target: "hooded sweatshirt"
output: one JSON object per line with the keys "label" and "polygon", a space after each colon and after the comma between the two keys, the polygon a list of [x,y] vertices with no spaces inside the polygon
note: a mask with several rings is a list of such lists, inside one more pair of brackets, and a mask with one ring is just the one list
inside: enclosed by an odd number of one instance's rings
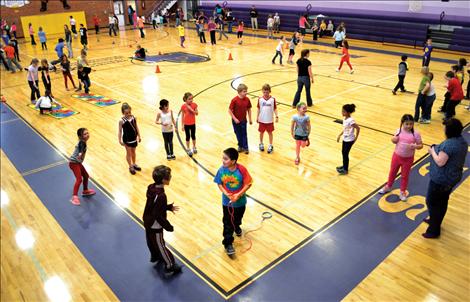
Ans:
{"label": "hooded sweatshirt", "polygon": [[173,232],[173,227],[167,219],[167,211],[171,211],[173,208],[173,204],[167,204],[167,198],[163,187],[159,187],[155,184],[149,184],[146,195],[147,199],[146,204],[143,215],[144,227],[147,229],[164,229],[169,232]]}

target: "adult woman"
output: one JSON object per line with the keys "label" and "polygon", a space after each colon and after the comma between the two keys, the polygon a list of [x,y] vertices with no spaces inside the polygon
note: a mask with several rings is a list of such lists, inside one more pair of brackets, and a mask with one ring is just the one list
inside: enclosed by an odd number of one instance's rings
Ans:
{"label": "adult woman", "polygon": [[311,68],[311,63],[308,59],[310,53],[309,49],[304,49],[301,53],[301,58],[297,60],[296,65],[297,63],[297,67],[298,77],[297,82],[298,88],[292,105],[295,109],[300,100],[302,90],[304,85],[305,85],[307,97],[307,104],[309,107],[313,105],[312,98],[311,99],[310,89],[311,83],[314,83],[314,80]]}
{"label": "adult woman", "polygon": [[447,210],[448,200],[454,186],[462,179],[463,169],[468,149],[468,144],[462,136],[463,125],[458,119],[450,118],[445,122],[445,130],[446,140],[440,144],[431,146],[428,151],[431,156],[430,173],[430,180],[426,197],[426,203],[429,213],[429,219],[423,220],[430,225],[422,235],[426,238],[436,238],[440,236],[440,227]]}

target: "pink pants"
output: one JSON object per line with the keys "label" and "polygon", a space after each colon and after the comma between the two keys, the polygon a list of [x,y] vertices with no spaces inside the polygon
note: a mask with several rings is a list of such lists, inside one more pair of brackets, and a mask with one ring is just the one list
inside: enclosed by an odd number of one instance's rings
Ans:
{"label": "pink pants", "polygon": [[387,183],[387,187],[391,188],[399,170],[401,166],[401,177],[400,191],[405,192],[407,188],[409,176],[410,171],[413,164],[414,156],[405,158],[398,155],[395,152],[392,157],[391,166]]}
{"label": "pink pants", "polygon": [[348,56],[344,57],[342,57],[340,63],[339,70],[341,70],[343,64],[345,61],[351,70],[353,69],[351,64],[350,63],[350,57]]}
{"label": "pink pants", "polygon": [[83,179],[83,190],[88,190],[88,182],[89,176],[85,168],[81,163],[77,163],[69,162],[69,166],[73,173],[76,179],[74,184],[73,191],[73,195],[78,195],[78,191]]}

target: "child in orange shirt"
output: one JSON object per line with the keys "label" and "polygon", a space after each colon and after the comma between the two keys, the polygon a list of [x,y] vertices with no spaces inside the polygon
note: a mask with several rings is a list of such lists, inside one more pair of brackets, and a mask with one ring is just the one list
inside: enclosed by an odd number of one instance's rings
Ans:
{"label": "child in orange shirt", "polygon": [[[196,116],[198,113],[197,104],[193,100],[193,96],[190,92],[186,92],[183,97],[184,103],[181,108],[182,116],[182,122],[183,126],[182,129],[185,133],[186,137],[186,142],[187,152],[190,157],[194,154],[197,154],[196,143]],[[193,145],[193,149],[190,149],[190,139],[192,139]]]}
{"label": "child in orange shirt", "polygon": [[346,62],[350,69],[350,74],[354,73],[354,71],[352,65],[350,64],[349,45],[347,40],[343,40],[342,55],[339,68],[338,67],[336,71],[338,72],[340,71],[344,62]]}

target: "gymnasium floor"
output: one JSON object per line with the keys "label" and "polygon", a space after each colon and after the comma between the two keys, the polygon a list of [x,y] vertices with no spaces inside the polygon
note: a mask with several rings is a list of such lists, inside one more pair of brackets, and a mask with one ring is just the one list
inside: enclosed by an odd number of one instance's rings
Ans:
{"label": "gymnasium floor", "polygon": [[[410,48],[350,40],[354,74],[349,74],[346,65],[340,73],[335,72],[341,52],[333,47],[329,38],[313,44],[309,35],[296,51],[309,47],[315,81],[311,89],[314,105],[309,111],[312,124],[311,146],[302,151],[300,166],[294,166],[294,143],[290,135],[290,119],[295,112],[290,105],[296,90],[296,65],[271,65],[277,42],[266,39],[264,31],[253,34],[248,30],[240,47],[234,34],[212,46],[200,44],[194,30],[187,30],[187,48],[181,49],[175,28],[160,30],[146,29],[147,37],[141,41],[138,31],[121,31],[118,38],[110,38],[106,31],[89,37],[89,58],[92,62],[91,92],[131,105],[142,134],[142,142],[137,149],[137,161],[144,169],[133,177],[128,171],[124,151],[116,139],[121,104],[99,107],[73,97],[74,92],[65,90],[61,73],[51,74],[53,93],[61,103],[79,114],[61,119],[40,115],[28,106],[30,90],[26,82],[26,73],[1,73],[1,90],[8,102],[1,105],[1,184],[2,188],[1,243],[1,301],[47,301],[43,282],[54,276],[61,278],[68,289],[71,301],[167,301],[216,301],[221,300],[252,301],[429,300],[466,301],[470,295],[469,156],[462,181],[452,195],[440,240],[422,239],[429,160],[427,148],[444,140],[441,116],[437,111],[445,91],[443,75],[462,54],[435,52],[431,64],[437,96],[430,125],[415,124],[426,146],[417,152],[409,183],[410,198],[405,202],[398,201],[398,178],[392,192],[383,197],[376,194],[386,181],[393,148],[390,138],[399,126],[401,115],[413,112],[420,77],[421,51]],[[246,83],[254,107],[263,83],[269,83],[278,102],[279,123],[275,125],[273,155],[258,151],[258,125],[248,126],[250,155],[240,155],[239,162],[247,167],[254,179],[242,227],[246,231],[255,230],[235,241],[236,259],[227,258],[222,245],[221,195],[212,178],[221,164],[222,149],[237,145],[227,110],[239,83]],[[166,190],[169,200],[182,208],[176,215],[168,215],[176,231],[164,235],[183,268],[182,274],[167,280],[150,263],[141,219],[152,168],[160,163],[171,167],[173,178]],[[160,127],[154,123],[160,99],[167,98],[175,114],[180,110],[183,93],[192,92],[199,107],[197,122],[198,154],[191,158],[185,154],[180,134],[174,139],[177,161],[167,162]],[[85,163],[98,193],[75,208],[69,201],[74,178],[66,162],[77,141],[75,133],[78,127],[87,127],[91,134]],[[358,111],[353,115],[361,128],[360,137],[351,152],[350,175],[340,177],[334,168],[341,162],[341,146],[335,139],[341,131],[341,106],[346,103],[355,103]],[[155,63],[130,61],[136,42],[147,48],[148,55],[179,56],[180,62],[157,62],[162,73],[155,74]],[[412,92],[392,96],[391,89],[396,85],[398,64],[402,53],[409,54],[409,68],[404,85]],[[55,59],[53,39],[49,38],[49,51],[44,52],[27,44],[21,44],[21,64],[26,67],[32,57]],[[17,247],[14,234],[24,226],[31,231],[36,241],[32,249],[24,251]],[[470,142],[470,115],[461,104],[457,109],[457,117],[466,125],[464,137]],[[74,55],[79,55],[79,40],[74,40]],[[262,221],[262,212],[270,212],[273,218]],[[186,62],[209,57],[210,61]],[[234,60],[226,60],[231,52]]]}

